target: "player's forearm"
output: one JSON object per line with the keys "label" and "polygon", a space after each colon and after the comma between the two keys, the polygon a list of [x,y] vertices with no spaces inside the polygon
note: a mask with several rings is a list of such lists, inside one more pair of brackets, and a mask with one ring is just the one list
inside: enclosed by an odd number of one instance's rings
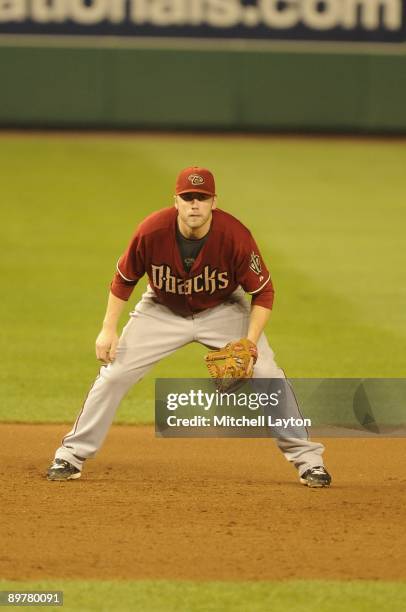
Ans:
{"label": "player's forearm", "polygon": [[110,292],[109,296],[108,301],[106,312],[103,323],[103,329],[116,330],[118,322],[123,311],[126,301],[119,298]]}
{"label": "player's forearm", "polygon": [[251,310],[247,338],[256,344],[260,337],[270,316],[271,310],[262,306],[252,305]]}

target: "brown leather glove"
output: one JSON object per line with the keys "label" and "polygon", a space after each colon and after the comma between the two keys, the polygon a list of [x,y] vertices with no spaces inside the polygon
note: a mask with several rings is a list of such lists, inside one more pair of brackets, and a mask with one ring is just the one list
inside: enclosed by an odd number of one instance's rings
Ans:
{"label": "brown leather glove", "polygon": [[258,354],[256,345],[247,338],[242,339],[228,343],[225,347],[210,351],[205,357],[206,364],[211,377],[215,379],[216,388],[220,391],[224,392],[234,389],[246,379],[251,378],[253,374],[253,368],[257,360]]}

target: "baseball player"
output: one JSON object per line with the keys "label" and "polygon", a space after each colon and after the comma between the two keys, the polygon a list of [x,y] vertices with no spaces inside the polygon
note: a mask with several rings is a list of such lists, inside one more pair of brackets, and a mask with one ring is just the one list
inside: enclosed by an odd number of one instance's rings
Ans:
{"label": "baseball player", "polygon": [[[275,362],[273,353],[263,332],[272,308],[274,293],[271,277],[249,230],[233,216],[217,208],[215,181],[211,171],[200,167],[188,167],[177,176],[174,205],[151,214],[139,225],[126,250],[117,263],[117,270],[113,279],[102,329],[96,340],[96,356],[103,364],[71,431],[64,438],[47,473],[47,479],[61,481],[79,478],[85,461],[100,449],[109,429],[120,401],[129,389],[159,361],[190,342],[198,342],[211,349],[218,349],[241,338],[240,347],[248,344],[255,353],[254,379],[284,378],[284,373]],[[332,478],[323,465],[324,445],[302,438],[280,436],[276,441],[284,456],[297,468],[300,482],[311,487],[329,487]],[[136,284],[146,273],[149,281],[147,289],[133,311],[119,339],[117,325],[122,311]],[[251,305],[245,298],[245,292],[252,296]]]}

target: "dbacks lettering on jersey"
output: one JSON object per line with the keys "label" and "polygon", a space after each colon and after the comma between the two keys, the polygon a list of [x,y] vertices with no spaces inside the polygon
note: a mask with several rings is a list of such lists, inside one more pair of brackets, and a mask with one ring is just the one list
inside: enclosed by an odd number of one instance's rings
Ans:
{"label": "dbacks lettering on jersey", "polygon": [[211,270],[209,265],[205,266],[201,274],[196,275],[189,279],[185,279],[177,277],[173,274],[170,265],[162,265],[158,266],[153,264],[151,265],[152,273],[152,283],[155,288],[170,293],[181,295],[190,295],[194,293],[206,292],[210,295],[214,294],[216,291],[227,288],[229,284],[228,276],[228,272],[220,272],[216,269]]}

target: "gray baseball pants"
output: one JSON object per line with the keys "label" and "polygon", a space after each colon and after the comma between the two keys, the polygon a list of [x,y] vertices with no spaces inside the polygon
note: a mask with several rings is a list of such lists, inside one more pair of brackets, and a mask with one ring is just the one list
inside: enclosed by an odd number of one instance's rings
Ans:
{"label": "gray baseball pants", "polygon": [[[166,307],[155,302],[153,290],[148,287],[123,330],[117,349],[116,359],[113,363],[102,367],[88,395],[72,429],[65,437],[55,456],[68,461],[81,470],[84,460],[93,456],[103,444],[120,402],[129,389],[147,373],[155,364],[181,347],[192,342],[198,342],[208,347],[218,348],[233,340],[246,336],[249,322],[250,306],[241,287],[234,292],[229,300],[218,306],[189,317],[176,315]],[[293,463],[300,475],[309,468],[322,465],[323,444],[313,442],[302,437],[277,437],[276,442],[288,461]],[[275,363],[274,354],[263,333],[258,343],[258,358],[254,370],[254,378],[285,378],[284,372]],[[301,416],[292,393],[288,416]]]}

